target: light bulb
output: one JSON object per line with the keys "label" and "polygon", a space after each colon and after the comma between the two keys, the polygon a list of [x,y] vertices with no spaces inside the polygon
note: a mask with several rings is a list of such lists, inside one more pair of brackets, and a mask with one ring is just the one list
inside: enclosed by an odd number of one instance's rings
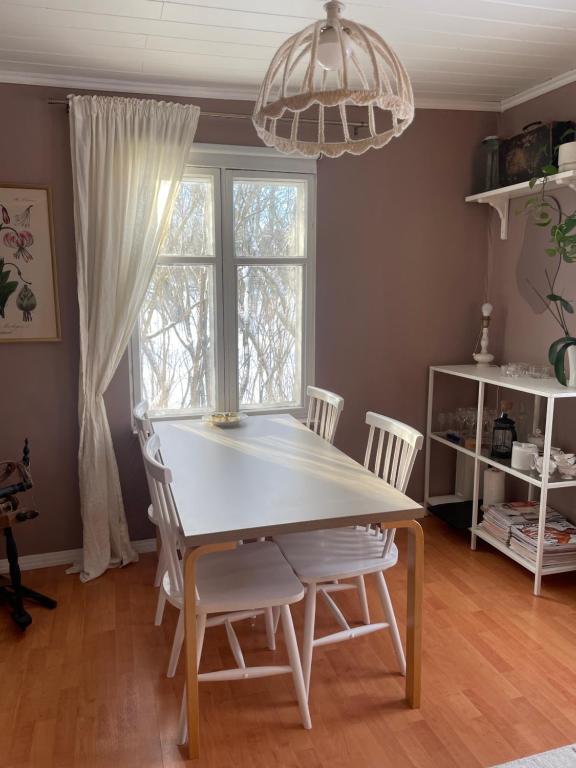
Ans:
{"label": "light bulb", "polygon": [[491,314],[493,310],[493,306],[489,303],[484,303],[482,306],[481,310],[484,317],[490,317]]}
{"label": "light bulb", "polygon": [[[317,52],[317,60],[321,67],[326,70],[331,71],[340,69],[342,65],[342,56],[341,47],[338,34],[334,27],[330,26],[322,30],[320,34]],[[352,48],[352,42],[347,31],[342,28],[342,33],[345,53],[346,57],[350,56]]]}

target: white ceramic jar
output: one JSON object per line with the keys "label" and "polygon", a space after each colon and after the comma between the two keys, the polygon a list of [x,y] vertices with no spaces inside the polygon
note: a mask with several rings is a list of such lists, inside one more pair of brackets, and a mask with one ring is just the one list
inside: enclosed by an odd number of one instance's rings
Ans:
{"label": "white ceramic jar", "polygon": [[532,443],[526,443],[515,441],[512,446],[511,468],[527,471],[533,467],[533,457],[538,455],[538,447]]}
{"label": "white ceramic jar", "polygon": [[570,170],[576,170],[576,141],[572,141],[560,145],[558,149],[558,155],[559,171],[562,172]]}

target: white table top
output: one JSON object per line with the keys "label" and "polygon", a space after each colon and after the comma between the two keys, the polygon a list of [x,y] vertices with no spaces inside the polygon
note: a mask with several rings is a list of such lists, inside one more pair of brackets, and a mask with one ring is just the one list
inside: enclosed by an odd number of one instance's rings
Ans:
{"label": "white table top", "polygon": [[563,386],[554,378],[538,379],[527,376],[515,377],[503,376],[499,366],[493,365],[481,366],[474,364],[466,364],[464,365],[453,365],[431,366],[432,370],[443,373],[479,381],[514,390],[521,391],[544,397],[567,398],[576,397],[576,389]]}
{"label": "white table top", "polygon": [[173,474],[172,491],[183,534],[189,546],[311,529],[335,527],[356,523],[395,521],[424,517],[424,510],[420,505],[374,476],[359,464],[319,437],[290,415],[250,416],[240,427],[224,429],[205,424],[198,420],[158,421],[153,426],[160,438],[162,458]]}

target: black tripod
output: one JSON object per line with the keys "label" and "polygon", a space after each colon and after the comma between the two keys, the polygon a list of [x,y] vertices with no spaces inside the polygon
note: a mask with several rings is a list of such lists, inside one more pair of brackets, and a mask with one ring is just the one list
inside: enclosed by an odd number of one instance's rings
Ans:
{"label": "black tripod", "polygon": [[38,511],[28,508],[20,508],[16,494],[24,492],[32,488],[32,482],[29,470],[29,453],[28,440],[25,441],[22,461],[16,464],[11,462],[0,465],[0,480],[4,480],[16,473],[19,477],[19,481],[0,488],[0,527],[4,532],[7,559],[9,564],[9,579],[0,576],[0,600],[6,601],[11,609],[11,616],[20,629],[24,630],[31,624],[32,619],[24,606],[24,598],[30,599],[47,608],[52,609],[56,607],[56,601],[23,585],[21,581],[21,572],[18,560],[18,552],[12,527],[16,524],[38,517]]}

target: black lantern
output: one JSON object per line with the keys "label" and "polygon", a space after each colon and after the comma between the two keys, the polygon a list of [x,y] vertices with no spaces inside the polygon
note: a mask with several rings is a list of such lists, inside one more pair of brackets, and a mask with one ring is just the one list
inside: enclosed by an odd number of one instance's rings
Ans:
{"label": "black lantern", "polygon": [[507,411],[513,406],[510,402],[504,401],[501,404],[502,411],[500,416],[494,421],[491,456],[500,459],[510,459],[512,454],[512,443],[517,440],[517,435],[514,420],[508,417]]}

